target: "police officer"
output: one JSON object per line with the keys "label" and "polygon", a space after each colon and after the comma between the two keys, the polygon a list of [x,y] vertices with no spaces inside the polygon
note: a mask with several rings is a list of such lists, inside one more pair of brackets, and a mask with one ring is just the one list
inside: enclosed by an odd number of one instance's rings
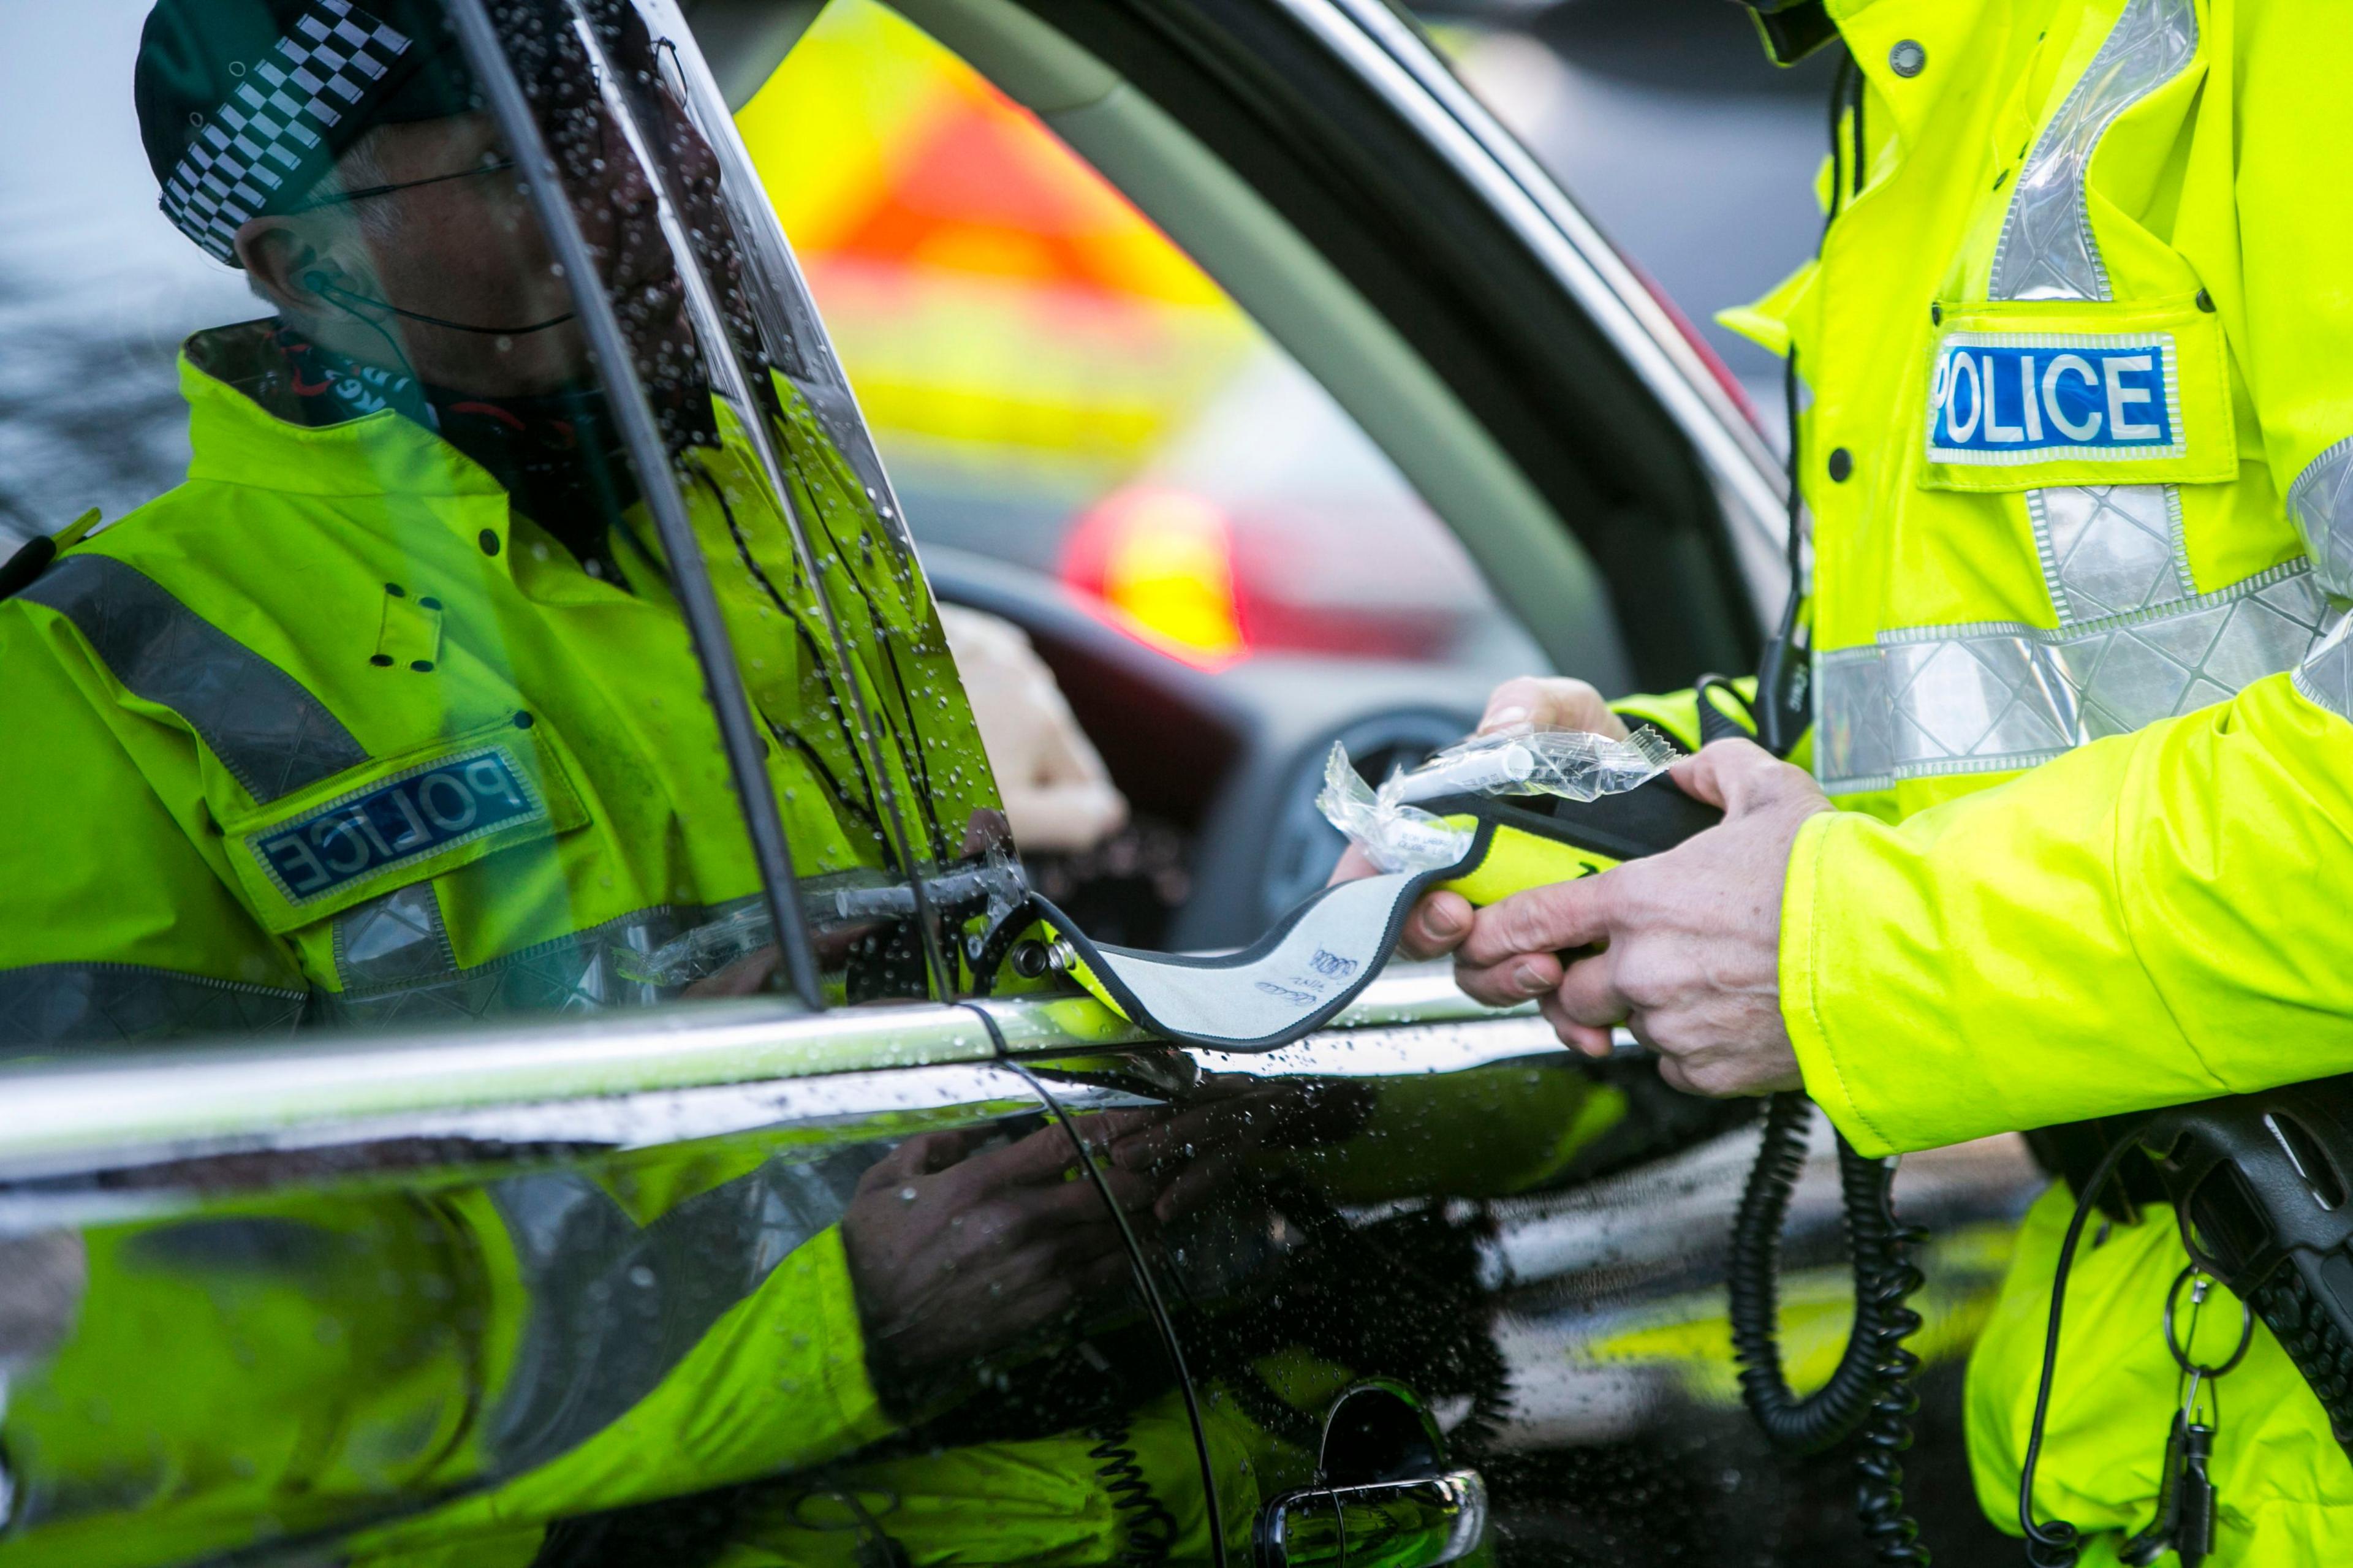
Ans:
{"label": "police officer", "polygon": [[[0,1045],[57,1047],[342,1019],[444,1021],[521,1009],[592,1006],[759,984],[758,880],[681,615],[560,272],[437,5],[389,0],[371,12],[339,0],[162,0],[149,18],[135,71],[140,125],[167,217],[217,260],[242,268],[274,316],[193,336],[180,365],[194,452],[186,483],[78,543],[0,608],[0,660],[9,670],[5,792],[22,809],[0,831]],[[801,397],[778,376],[775,438],[829,565],[822,587],[796,558],[780,504],[731,415],[715,410],[650,181],[607,114],[577,40],[550,12],[532,86],[538,116],[668,438],[768,748],[768,768],[800,874],[816,884],[889,881],[881,810],[851,721],[858,694],[954,688],[952,663],[919,574]],[[645,103],[723,313],[746,316],[710,151],[661,87],[650,41],[630,14],[612,43]],[[873,738],[902,800],[928,763],[955,821],[995,805],[966,710],[931,703],[912,719],[934,753],[911,762],[892,731]],[[818,598],[828,596],[858,668],[840,668]],[[749,947],[748,971],[712,972]],[[846,936],[828,952],[840,984]]]}
{"label": "police officer", "polygon": [[[1798,436],[1813,533],[1810,771],[1726,742],[1679,764],[1679,781],[1727,812],[1725,825],[1656,859],[1471,910],[1442,897],[1418,912],[1418,945],[1455,947],[1464,986],[1488,1001],[1537,999],[1565,1041],[1598,1055],[1620,1023],[1659,1049],[1669,1079],[1712,1095],[1802,1086],[1862,1152],[1877,1155],[2303,1080],[2353,1068],[2353,967],[2340,910],[2353,859],[2353,647],[2337,610],[2353,592],[2353,300],[2338,281],[2353,35],[2311,6],[2216,0],[1875,0],[1766,7],[1765,31],[1784,59],[1839,35],[1854,61],[1820,257],[1730,322],[1796,361],[1814,396]],[[2084,1561],[2105,1561],[2153,1516],[2178,1377],[2159,1324],[2184,1253],[2162,1209],[2078,1258],[2037,1500],[2094,1536]],[[2216,1450],[2220,1562],[2277,1563],[2353,1560],[2353,1470],[2283,1352],[2263,1333],[2227,1384]],[[2073,1199],[2055,1189],[2034,1207],[1968,1378],[1969,1447],[1982,1503],[2010,1530],[2059,1240]],[[1488,715],[1618,728],[1589,688],[1515,681]],[[1691,697],[1621,705],[1698,739]]]}
{"label": "police officer", "polygon": [[[8,821],[0,826],[0,1052],[60,1050],[218,1029],[594,1006],[754,983],[769,954],[711,972],[759,885],[686,631],[571,306],[504,146],[432,0],[159,0],[134,75],[141,125],[168,217],[211,256],[244,270],[273,317],[196,333],[181,355],[193,452],[187,483],[62,552],[0,608]],[[396,1516],[347,1546],[362,1561],[491,1568],[617,1560],[563,1520],[837,1461],[972,1394],[984,1359],[1036,1341],[1128,1278],[1128,1251],[1057,1125],[990,1146],[987,1128],[930,1131],[818,1173],[754,1142],[658,1170],[549,1169],[421,1197],[296,1194],[274,1213],[109,1228],[45,1263],[75,1327],[60,1349],[47,1330],[0,1402],[0,1522],[58,1560],[178,1558],[246,1543],[256,1519],[296,1534]],[[804,888],[870,892],[892,872],[840,681],[955,690],[933,606],[806,404],[780,381],[773,435],[828,561],[822,582],[796,557],[773,492],[709,392],[646,172],[608,117],[562,5],[505,0],[519,65],[653,400],[741,661]],[[899,1501],[890,1531],[936,1557],[982,1514],[1043,1560],[1109,1561],[1130,1528],[1099,1476],[1101,1437],[1067,1431],[904,1458],[875,1487],[848,1470],[832,1485]],[[708,148],[660,88],[650,40],[624,6],[610,47],[651,118],[723,312],[742,310]],[[1210,1529],[1182,1405],[1158,1398],[1123,1415],[1126,1462],[1161,1479],[1170,1537]],[[748,1510],[734,1544],[788,1562],[862,1561],[869,1543],[786,1486],[774,1518]],[[969,715],[942,700],[922,715],[937,802],[993,805]],[[1110,1169],[1113,1199],[1147,1212],[1160,1180]],[[819,637],[818,593],[843,621],[853,668]],[[897,734],[874,737],[902,800],[914,795]]]}

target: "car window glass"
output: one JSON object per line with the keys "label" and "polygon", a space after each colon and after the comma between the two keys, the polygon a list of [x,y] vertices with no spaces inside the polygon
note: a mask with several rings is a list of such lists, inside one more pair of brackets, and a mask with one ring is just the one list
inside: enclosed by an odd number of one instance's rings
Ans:
{"label": "car window glass", "polygon": [[[580,105],[535,104],[576,205],[603,199],[625,231],[632,221],[658,229],[675,268],[699,358],[683,368],[696,410],[706,390],[715,416],[691,456],[672,458],[714,565],[712,583],[771,747],[803,761],[831,806],[859,819],[884,864],[881,887],[864,865],[849,866],[803,889],[803,906],[865,965],[845,988],[851,1000],[955,989],[948,929],[981,925],[1015,889],[1001,812],[945,637],[888,486],[809,300],[715,88],[675,7],[649,1],[579,0],[544,53],[558,77],[575,40],[592,87]],[[525,75],[541,69],[538,26],[547,0],[499,6],[508,47]],[[622,254],[607,268],[607,290],[624,321],[651,295]],[[647,177],[646,199],[616,186],[606,164],[616,133]],[[656,344],[639,372],[655,394],[680,375]]]}
{"label": "car window glass", "polygon": [[[435,4],[310,0],[222,6],[105,0],[39,15],[0,112],[11,132],[0,358],[8,367],[0,512],[10,547],[54,535],[16,563],[0,618],[10,796],[56,804],[15,820],[0,850],[0,1044],[24,1052],[345,1025],[442,1027],[512,1015],[754,993],[779,983],[777,936],[652,499],[678,484],[751,707],[827,994],[854,1000],[936,990],[906,865],[984,865],[994,794],[920,579],[842,399],[821,374],[823,338],[782,315],[772,257],[723,221],[744,197],[701,132],[675,25],[601,5],[596,60],[574,9],[550,0],[495,6],[633,362],[619,381],[592,364],[575,284],[557,264],[510,146]],[[643,388],[669,467],[648,479],[628,458],[621,412]],[[755,363],[756,419],[713,372]],[[768,437],[793,503],[781,500],[751,433]]]}
{"label": "car window glass", "polygon": [[1262,649],[1447,662],[1477,658],[1496,609],[1475,568],[1443,524],[1332,398],[1098,173],[950,52],[876,0],[833,0],[739,117],[905,500],[918,540],[1060,577],[1137,636],[1180,658],[1213,668]]}

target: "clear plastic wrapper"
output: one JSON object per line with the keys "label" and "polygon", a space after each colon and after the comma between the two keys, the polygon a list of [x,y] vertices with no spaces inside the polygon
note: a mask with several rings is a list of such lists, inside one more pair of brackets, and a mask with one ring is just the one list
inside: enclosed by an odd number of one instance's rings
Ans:
{"label": "clear plastic wrapper", "polygon": [[1416,872],[1451,864],[1469,850],[1472,834],[1451,826],[1432,814],[1384,796],[1387,789],[1377,794],[1356,772],[1343,745],[1335,742],[1327,759],[1324,786],[1315,802],[1324,816],[1384,872]]}
{"label": "clear plastic wrapper", "polygon": [[1325,783],[1315,803],[1323,815],[1383,871],[1419,871],[1449,865],[1468,851],[1472,836],[1414,803],[1462,795],[1551,795],[1584,802],[1634,788],[1666,769],[1679,752],[1662,733],[1646,726],[1621,741],[1586,731],[1516,730],[1480,735],[1440,752],[1412,771],[1394,773],[1377,791],[1364,782],[1336,742],[1327,762]]}
{"label": "clear plastic wrapper", "polygon": [[1642,726],[1622,741],[1583,731],[1514,729],[1480,735],[1440,752],[1410,772],[1397,775],[1382,786],[1382,794],[1407,804],[1461,794],[1546,794],[1583,802],[1632,789],[1666,769],[1679,753],[1671,742],[1654,728]]}

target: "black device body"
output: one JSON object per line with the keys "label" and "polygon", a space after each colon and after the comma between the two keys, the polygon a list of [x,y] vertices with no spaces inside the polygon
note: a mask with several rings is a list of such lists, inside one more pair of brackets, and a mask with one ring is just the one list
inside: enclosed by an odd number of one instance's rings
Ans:
{"label": "black device body", "polygon": [[2353,1074],[2165,1110],[2152,1114],[2133,1136],[2174,1208],[2185,1247],[2194,1263],[2255,1310],[2306,1378],[2329,1417],[2333,1435],[2353,1458]]}

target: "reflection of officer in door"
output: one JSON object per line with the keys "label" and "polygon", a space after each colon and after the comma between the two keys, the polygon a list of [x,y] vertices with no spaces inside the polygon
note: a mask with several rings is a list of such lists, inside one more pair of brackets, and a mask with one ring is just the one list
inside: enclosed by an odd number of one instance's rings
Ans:
{"label": "reflection of officer in door", "polygon": [[[243,268],[276,318],[196,333],[182,355],[194,456],[186,483],[63,553],[0,612],[11,796],[58,802],[0,833],[0,1043],[55,1047],[348,1017],[441,1024],[512,1009],[583,1007],[674,994],[746,944],[675,943],[757,903],[758,881],[681,618],[572,308],[506,148],[429,0],[163,0],[150,17],[135,75],[142,127],[169,217],[213,257]],[[649,179],[607,112],[589,61],[554,5],[518,65],[663,426],[769,747],[768,768],[801,876],[871,885],[890,862],[815,595],[734,415],[712,401]],[[780,379],[770,416],[803,508],[834,548],[826,586],[878,701],[954,678],[927,595],[805,405]],[[723,315],[745,317],[712,163],[635,13],[622,6],[602,40],[642,123],[660,124],[669,182],[707,237]],[[961,705],[914,721],[923,744],[880,740],[911,800],[926,764],[993,805]]]}

